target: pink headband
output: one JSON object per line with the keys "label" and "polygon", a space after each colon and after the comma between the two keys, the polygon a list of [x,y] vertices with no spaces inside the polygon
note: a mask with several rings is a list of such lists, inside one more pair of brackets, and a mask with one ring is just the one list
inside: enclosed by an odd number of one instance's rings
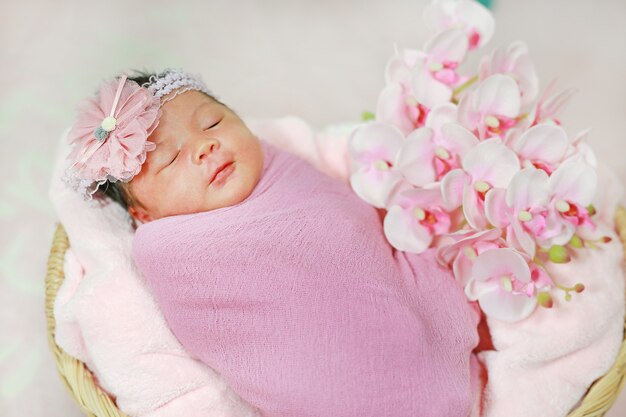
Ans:
{"label": "pink headband", "polygon": [[65,173],[63,180],[86,200],[90,199],[100,186],[106,182],[129,181],[139,173],[146,158],[146,153],[155,149],[155,144],[147,140],[157,126],[163,104],[185,91],[196,90],[211,94],[200,78],[175,69],[169,69],[158,75],[150,77],[149,81],[141,86],[124,75],[117,80],[108,81],[101,84],[98,96],[87,98],[79,107],[79,116],[68,134],[68,141],[72,147],[68,160],[70,164]]}

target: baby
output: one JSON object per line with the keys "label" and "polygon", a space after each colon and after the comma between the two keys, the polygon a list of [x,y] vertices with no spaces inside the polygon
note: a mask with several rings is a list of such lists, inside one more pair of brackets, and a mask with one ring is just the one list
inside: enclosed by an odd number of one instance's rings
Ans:
{"label": "baby", "polygon": [[[347,185],[323,174],[307,162],[256,137],[232,110],[199,87],[186,90],[174,89],[161,96],[157,127],[146,129],[156,147],[145,155],[138,172],[127,182],[107,182],[106,193],[125,207],[138,223],[132,254],[176,338],[193,357],[216,369],[242,398],[258,409],[261,416],[320,417],[390,416],[468,417],[478,397],[478,364],[472,352],[478,342],[478,315],[448,271],[438,265],[431,250],[419,255],[397,252],[387,243],[376,209],[359,199]],[[141,86],[147,79],[136,78]]]}

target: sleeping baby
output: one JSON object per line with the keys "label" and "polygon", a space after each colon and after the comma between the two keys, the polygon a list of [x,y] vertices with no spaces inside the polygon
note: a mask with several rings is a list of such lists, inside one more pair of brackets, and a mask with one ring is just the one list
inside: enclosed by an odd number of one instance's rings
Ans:
{"label": "sleeping baby", "polygon": [[98,189],[125,207],[138,224],[133,245],[133,257],[175,337],[192,356],[219,372],[234,391],[264,416],[317,417],[468,417],[479,397],[478,364],[472,350],[478,345],[477,325],[480,317],[450,273],[436,262],[433,249],[418,255],[395,251],[387,242],[377,210],[360,199],[349,186],[317,170],[310,163],[253,135],[233,110],[213,97],[198,78],[174,69],[157,75],[119,78],[103,86],[83,110],[101,124],[90,127],[79,119],[70,135],[76,145],[68,180],[89,198]]}

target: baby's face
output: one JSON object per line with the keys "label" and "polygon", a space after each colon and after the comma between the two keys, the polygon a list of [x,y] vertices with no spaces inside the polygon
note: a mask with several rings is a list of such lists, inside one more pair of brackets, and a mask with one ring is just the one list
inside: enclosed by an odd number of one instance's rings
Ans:
{"label": "baby's face", "polygon": [[207,211],[237,204],[250,195],[260,178],[263,165],[263,154],[259,141],[236,114],[224,105],[197,91],[186,91],[164,104],[158,126],[149,139],[156,144],[156,150],[149,152],[140,172],[129,184],[130,190],[140,204],[129,207],[130,214],[144,223],[167,216]]}

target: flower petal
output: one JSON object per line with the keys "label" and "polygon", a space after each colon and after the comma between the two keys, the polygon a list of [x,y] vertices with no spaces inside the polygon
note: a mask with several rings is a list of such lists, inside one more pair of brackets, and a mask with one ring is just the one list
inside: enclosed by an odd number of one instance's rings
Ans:
{"label": "flower petal", "polygon": [[412,85],[416,100],[429,108],[432,108],[449,102],[452,96],[452,89],[447,85],[436,80],[432,75],[426,65],[422,62],[415,65],[413,72]]}
{"label": "flower petal", "polygon": [[570,144],[569,139],[564,129],[559,126],[548,124],[540,124],[530,128],[520,137],[515,146],[515,150],[523,159],[533,161],[537,160],[555,164],[562,160]]}
{"label": "flower petal", "polygon": [[478,145],[479,141],[469,130],[458,124],[454,123],[448,123],[443,125],[441,131],[442,132],[441,141],[447,145],[447,149],[457,154],[462,158],[475,146]]}
{"label": "flower petal", "polygon": [[405,99],[404,87],[397,83],[392,83],[385,86],[380,93],[378,99],[376,109],[376,121],[389,124],[395,126],[405,135],[415,129],[415,125],[409,116]]}
{"label": "flower petal", "polygon": [[419,186],[423,186],[435,182],[436,178],[436,174],[433,163],[434,151],[434,147],[432,140],[434,134],[431,128],[421,128],[414,131],[407,137],[402,146],[398,155],[396,168],[401,171],[407,180],[414,185]]}
{"label": "flower petal", "polygon": [[506,191],[506,205],[516,211],[525,210],[540,206],[545,206],[549,203],[550,192],[548,184],[549,180],[547,173],[544,171],[531,166],[516,173],[513,177]]}
{"label": "flower petal", "polygon": [[401,173],[395,170],[383,171],[378,171],[372,167],[364,167],[351,175],[349,180],[352,188],[359,197],[370,204],[378,208],[384,208],[395,186],[401,181],[402,177]]}
{"label": "flower petal", "polygon": [[595,169],[586,163],[578,161],[572,161],[562,165],[550,175],[549,186],[552,193],[556,198],[577,203],[583,206],[590,205],[596,192],[597,182],[597,175]]}
{"label": "flower petal", "polygon": [[507,190],[499,188],[493,188],[486,193],[485,200],[485,216],[489,222],[496,227],[503,228],[508,225],[508,214],[510,213],[510,209],[506,206],[505,197]]}
{"label": "flower petal", "polygon": [[417,223],[412,217],[411,213],[399,206],[391,206],[384,219],[383,226],[385,235],[392,246],[399,250],[414,253],[420,253],[427,249],[432,241],[432,236],[427,229]]}
{"label": "flower petal", "polygon": [[488,250],[480,254],[475,260],[472,273],[472,279],[482,281],[494,278],[498,279],[502,276],[512,276],[516,279],[523,282],[530,282],[531,278],[531,274],[528,264],[520,254],[513,250],[508,248],[497,248]]}
{"label": "flower petal", "polygon": [[377,122],[372,122],[358,128],[353,132],[348,144],[348,150],[352,159],[368,165],[374,161],[370,158],[379,159],[384,159],[391,162],[395,160],[397,153],[401,147],[404,140],[402,132],[395,127],[385,123]]}
{"label": "flower petal", "polygon": [[493,288],[489,291],[484,291],[478,300],[480,306],[483,311],[489,318],[511,323],[523,320],[532,314],[536,308],[537,304],[536,298],[521,294],[515,294],[505,291],[500,288]]}
{"label": "flower petal", "polygon": [[465,184],[469,182],[469,178],[463,170],[459,169],[455,169],[447,173],[441,181],[441,187],[443,200],[448,210],[452,210],[460,206],[462,202],[463,191]]}
{"label": "flower petal", "polygon": [[476,91],[476,110],[483,114],[494,114],[512,118],[516,117],[520,114],[521,100],[521,96],[519,88],[514,79],[509,76],[500,74],[494,74],[485,79],[478,87]]}
{"label": "flower petal", "polygon": [[463,60],[468,49],[468,40],[466,35],[462,29],[452,28],[439,33],[427,42],[424,49],[430,59],[432,59],[439,63],[448,62],[452,62],[459,63]]}
{"label": "flower petal", "polygon": [[463,159],[462,164],[465,171],[472,176],[473,181],[487,181],[492,187],[506,188],[514,174],[519,170],[519,160],[514,152],[503,144],[496,141],[483,141],[469,151]]}

